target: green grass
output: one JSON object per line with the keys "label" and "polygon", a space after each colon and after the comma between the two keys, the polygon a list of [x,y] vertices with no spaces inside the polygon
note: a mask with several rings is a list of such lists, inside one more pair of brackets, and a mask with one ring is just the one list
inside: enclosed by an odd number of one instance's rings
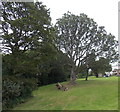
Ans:
{"label": "green grass", "polygon": [[70,87],[68,91],[61,91],[56,89],[55,84],[47,85],[48,86],[39,87],[38,90],[33,91],[33,98],[29,99],[26,103],[20,104],[13,109],[16,110],[117,110],[118,108],[118,77],[99,78],[90,77],[88,81],[84,81],[84,79],[81,79],[77,80],[77,85],[75,86]]}

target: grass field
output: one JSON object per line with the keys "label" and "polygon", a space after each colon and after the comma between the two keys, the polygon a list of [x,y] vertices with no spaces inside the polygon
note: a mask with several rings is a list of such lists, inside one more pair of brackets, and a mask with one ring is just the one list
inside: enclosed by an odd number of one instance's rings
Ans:
{"label": "grass field", "polygon": [[98,78],[90,77],[88,81],[84,81],[84,79],[78,79],[77,81],[77,85],[75,86],[70,87],[68,91],[61,91],[56,89],[55,84],[47,85],[48,86],[39,87],[38,90],[33,91],[33,97],[26,102],[15,107],[14,110],[117,110],[118,108],[118,77]]}

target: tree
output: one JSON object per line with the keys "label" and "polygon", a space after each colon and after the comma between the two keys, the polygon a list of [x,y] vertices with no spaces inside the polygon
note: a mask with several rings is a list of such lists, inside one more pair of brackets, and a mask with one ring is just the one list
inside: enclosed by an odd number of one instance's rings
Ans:
{"label": "tree", "polygon": [[102,57],[98,60],[93,62],[94,63],[90,65],[90,67],[93,72],[98,79],[98,74],[100,73],[104,74],[105,72],[109,72],[113,69],[112,68],[110,64],[108,59]]}
{"label": "tree", "polygon": [[4,50],[7,49],[9,53],[10,52],[14,54],[17,52],[21,51],[23,52],[29,50],[27,49],[32,49],[36,47],[42,41],[46,40],[46,39],[50,38],[50,33],[51,27],[50,23],[51,19],[50,17],[49,10],[47,10],[45,6],[38,2],[38,3],[32,3],[7,2],[2,2],[2,20],[2,24],[3,38]]}
{"label": "tree", "polygon": [[[15,2],[2,2],[2,18],[1,16],[2,23],[1,30],[3,31],[2,35],[3,43],[2,52],[9,53],[8,57],[11,59],[6,58],[9,60],[9,64],[11,64],[12,65],[13,73],[10,74],[18,74],[19,72],[23,73],[29,71],[34,72],[35,75],[37,71],[38,70],[36,70],[38,62],[40,61],[43,54],[45,54],[45,53],[42,49],[46,46],[53,46],[51,45],[53,44],[49,45],[51,43],[52,31],[51,20],[49,10],[47,10],[45,6],[40,2],[35,3]],[[32,69],[28,69],[28,67],[30,68]],[[39,60],[38,58],[39,56]]]}
{"label": "tree", "polygon": [[36,74],[40,72],[42,72],[42,67],[38,67],[42,65],[43,65],[54,56],[54,46],[52,43],[52,35],[53,31],[51,24],[51,20],[49,10],[47,10],[45,6],[40,3],[32,3],[28,2],[24,3],[20,2],[2,2],[2,17],[0,18],[2,22],[1,27],[0,25],[2,32],[2,38],[3,44],[2,48],[3,56],[3,94],[4,92],[3,99],[3,109],[4,107],[8,108],[16,104],[21,103],[21,99],[23,100],[29,96],[30,96],[33,89],[35,89],[37,84],[36,79]]}
{"label": "tree", "polygon": [[88,16],[84,14],[79,14],[81,15],[77,16],[68,12],[69,13],[65,13],[62,18],[57,20],[55,27],[56,31],[56,40],[55,40],[57,48],[62,51],[66,53],[71,60],[73,60],[74,63],[71,64],[71,72],[70,79],[71,83],[75,83],[76,77],[77,72],[78,74],[77,67],[79,67],[83,64],[88,65],[89,56],[94,50],[95,57],[99,58],[100,57],[106,57],[110,59],[114,59],[116,55],[115,49],[117,42],[114,38],[116,38],[111,34],[107,34],[107,33],[104,29],[104,27],[98,27],[97,23],[93,21],[93,19],[88,18]]}

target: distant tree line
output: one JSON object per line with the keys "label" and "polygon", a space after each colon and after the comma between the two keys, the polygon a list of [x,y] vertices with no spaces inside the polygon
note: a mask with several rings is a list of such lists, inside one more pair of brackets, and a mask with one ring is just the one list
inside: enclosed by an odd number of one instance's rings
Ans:
{"label": "distant tree line", "polygon": [[3,86],[3,109],[12,108],[16,104],[25,102],[25,98],[31,97],[31,92],[39,86],[60,82],[66,81],[70,79],[71,84],[75,84],[76,76],[80,74],[84,75],[82,76],[87,78],[88,66],[90,70],[91,69],[96,77],[98,77],[98,73],[107,71],[111,71],[111,67],[110,62],[116,61],[118,56],[116,49],[118,43],[115,38],[112,34],[108,34],[103,27],[98,27],[97,23],[92,19],[88,18],[88,16],[84,14],[77,16],[69,12],[65,13],[62,18],[57,20],[56,24],[53,26],[51,23],[50,11],[40,2],[33,3],[13,2],[2,2],[1,8],[2,12],[1,22],[2,21],[1,27],[2,35],[2,64]]}

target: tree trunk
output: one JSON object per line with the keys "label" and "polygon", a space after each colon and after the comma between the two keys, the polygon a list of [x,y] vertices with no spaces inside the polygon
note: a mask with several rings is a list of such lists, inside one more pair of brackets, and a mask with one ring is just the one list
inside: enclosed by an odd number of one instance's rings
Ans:
{"label": "tree trunk", "polygon": [[88,76],[87,74],[85,81],[88,81]]}
{"label": "tree trunk", "polygon": [[70,84],[74,85],[75,83],[76,85],[75,79],[76,81],[76,76],[74,67],[71,68],[70,80]]}
{"label": "tree trunk", "polygon": [[95,73],[96,78],[100,77],[99,76],[98,73]]}
{"label": "tree trunk", "polygon": [[87,72],[86,76],[85,81],[88,81],[88,69]]}

